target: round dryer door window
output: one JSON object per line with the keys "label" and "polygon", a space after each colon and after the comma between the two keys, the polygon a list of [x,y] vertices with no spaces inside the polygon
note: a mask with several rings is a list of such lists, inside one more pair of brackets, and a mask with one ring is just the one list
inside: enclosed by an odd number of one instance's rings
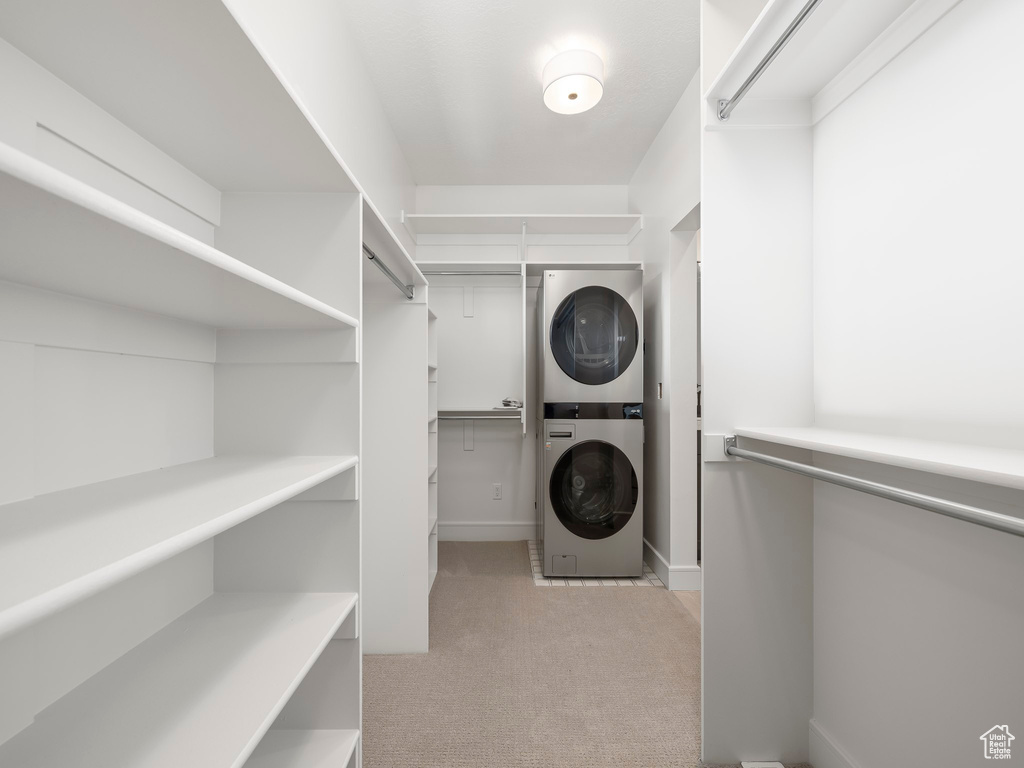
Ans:
{"label": "round dryer door window", "polygon": [[639,342],[639,326],[634,313],[626,300],[615,291],[602,286],[587,286],[572,292],[560,303],[551,321],[550,340],[553,357],[563,372],[578,382],[589,385],[601,385],[612,381],[624,373],[636,355]]}
{"label": "round dryer door window", "polygon": [[602,441],[592,440],[579,443],[566,451],[559,459],[551,473],[549,492],[554,512],[563,525],[572,533],[586,539],[603,539],[613,535],[624,527],[635,510],[638,497],[638,478],[630,462],[620,448]]}

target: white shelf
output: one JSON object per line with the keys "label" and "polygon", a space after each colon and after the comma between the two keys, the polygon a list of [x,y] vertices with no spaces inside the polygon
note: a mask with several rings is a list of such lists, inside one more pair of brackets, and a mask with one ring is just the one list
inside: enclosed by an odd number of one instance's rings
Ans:
{"label": "white shelf", "polygon": [[[470,273],[484,277],[489,275],[511,279],[522,274],[523,262],[467,261],[421,261],[417,262],[427,277],[445,277],[434,273],[447,272]],[[511,275],[496,273],[515,272]]]}
{"label": "white shelf", "polygon": [[717,120],[717,101],[731,97],[800,11],[807,0],[770,0],[705,94],[710,106],[708,117],[709,125],[720,127],[749,124],[801,124],[816,123],[861,86],[954,6],[960,0],[836,0],[819,6],[747,94],[726,124]]}
{"label": "white shelf", "polygon": [[431,513],[428,519],[428,536],[433,535],[436,531],[438,517],[436,512]]}
{"label": "white shelf", "polygon": [[636,261],[572,262],[560,262],[540,261],[526,263],[526,274],[531,277],[540,276],[548,270],[643,270],[643,262]]}
{"label": "white shelf", "polygon": [[427,366],[428,370],[435,371],[438,369],[438,365],[435,363],[437,362],[433,363],[428,362]]}
{"label": "white shelf", "polygon": [[245,768],[346,768],[354,753],[359,739],[359,730],[297,730],[271,729],[266,734],[253,754],[245,764]]}
{"label": "white shelf", "polygon": [[437,571],[436,567],[429,571],[428,578],[428,595],[430,591],[431,591],[437,575]]}
{"label": "white shelf", "polygon": [[184,766],[241,766],[356,604],[355,594],[303,594],[216,593],[47,708],[31,725],[0,748],[0,764],[31,768],[51,768],[55,766],[98,766],[144,768],[180,768]]}
{"label": "white shelf", "polygon": [[307,111],[222,2],[125,3],[121,0],[47,0],[39,2],[0,3],[0,36],[209,183],[223,191],[256,193],[319,192],[353,192],[357,187]]}
{"label": "white shelf", "polygon": [[642,215],[628,213],[624,214],[403,214],[403,224],[414,238],[422,234],[478,234],[482,235],[509,234],[520,235],[524,221],[528,234],[611,235],[628,235],[638,231],[642,224]]}
{"label": "white shelf", "polygon": [[467,417],[506,417],[510,420],[514,420],[521,416],[522,408],[500,407],[482,407],[480,408],[440,408],[438,411],[438,417],[450,416]]}
{"label": "white shelf", "polygon": [[1001,449],[965,444],[939,442],[885,435],[844,431],[815,427],[798,428],[776,427],[738,428],[735,433],[740,436],[857,459],[1018,489],[1024,489],[1024,450]]}
{"label": "white shelf", "polygon": [[428,480],[436,474],[438,467],[437,463],[432,465],[428,466]]}
{"label": "white shelf", "polygon": [[333,328],[359,325],[356,319],[269,276],[9,146],[0,144],[0,229],[4,234],[0,248],[0,279],[223,328]]}
{"label": "white shelf", "polygon": [[357,459],[351,456],[222,456],[43,495],[0,507],[0,637],[14,631],[181,552],[356,465]]}
{"label": "white shelf", "polygon": [[418,265],[368,198],[363,196],[363,240],[405,284],[425,286],[427,282]]}
{"label": "white shelf", "polygon": [[432,322],[437,320],[437,315],[435,311],[428,306],[427,309],[428,318],[428,322]]}

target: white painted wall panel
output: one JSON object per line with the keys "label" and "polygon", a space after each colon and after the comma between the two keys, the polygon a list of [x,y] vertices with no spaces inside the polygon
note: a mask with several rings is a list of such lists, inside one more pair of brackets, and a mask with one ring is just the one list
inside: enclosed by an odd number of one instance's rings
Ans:
{"label": "white painted wall panel", "polygon": [[[1007,98],[1024,76],[1018,31],[1024,26],[1024,6],[1012,0],[965,0],[819,125],[815,133],[815,388],[818,424],[940,440],[1017,448],[1024,445],[1024,358],[1020,352],[1024,323],[1019,307],[1024,273],[1018,246],[1024,154],[1018,131],[1024,112],[1021,99]],[[815,487],[814,721],[852,758],[864,766],[983,764],[978,737],[997,723],[1012,725],[1020,713],[1024,674],[1016,639],[1024,634],[1024,607],[1019,586],[1024,580],[1024,540],[838,488]],[[1021,494],[902,470],[888,470],[884,481],[1018,515],[1024,506]],[[832,458],[834,468],[868,475],[873,466]],[[980,119],[977,105],[1000,104],[997,112]],[[907,733],[928,733],[928,739],[910,741]]]}

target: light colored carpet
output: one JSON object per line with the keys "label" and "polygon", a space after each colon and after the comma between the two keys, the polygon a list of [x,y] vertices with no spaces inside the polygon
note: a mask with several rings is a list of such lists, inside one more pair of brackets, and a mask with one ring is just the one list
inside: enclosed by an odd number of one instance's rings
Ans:
{"label": "light colored carpet", "polygon": [[534,587],[526,543],[439,543],[439,571],[431,596],[430,654],[401,656],[367,656],[364,660],[364,767],[377,768],[691,768],[699,763],[700,631],[699,624],[667,590],[606,587],[578,590]]}

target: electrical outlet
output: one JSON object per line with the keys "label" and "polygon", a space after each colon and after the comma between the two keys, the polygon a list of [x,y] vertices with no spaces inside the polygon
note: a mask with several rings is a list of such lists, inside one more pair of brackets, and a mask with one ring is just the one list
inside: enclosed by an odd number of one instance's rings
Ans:
{"label": "electrical outlet", "polygon": [[502,497],[502,485],[499,483],[494,483],[492,486],[492,500],[500,500]]}

